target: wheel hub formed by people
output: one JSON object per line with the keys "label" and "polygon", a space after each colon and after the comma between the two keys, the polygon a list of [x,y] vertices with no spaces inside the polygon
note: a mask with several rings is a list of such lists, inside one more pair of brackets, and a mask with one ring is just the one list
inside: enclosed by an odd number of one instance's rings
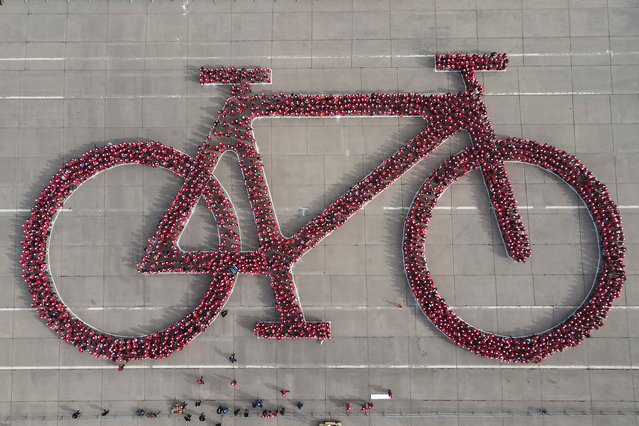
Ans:
{"label": "wheel hub formed by people", "polygon": [[[416,196],[406,218],[403,247],[405,273],[417,302],[430,321],[456,344],[479,355],[511,362],[540,362],[550,354],[578,344],[592,329],[600,327],[624,281],[624,249],[620,215],[606,188],[576,158],[553,147],[519,139],[496,140],[481,97],[484,91],[474,75],[476,70],[503,70],[507,66],[506,54],[479,55],[446,54],[436,56],[436,69],[461,72],[467,89],[457,94],[385,93],[335,95],[251,94],[251,83],[270,82],[269,69],[201,68],[201,84],[231,84],[232,93],[194,158],[157,142],[114,143],[94,150],[65,164],[40,194],[25,226],[22,257],[23,275],[41,319],[65,341],[84,351],[119,362],[148,358],[163,358],[180,349],[210,325],[228,300],[238,274],[256,274],[269,276],[279,315],[279,322],[258,322],[253,332],[260,338],[292,338],[331,339],[331,323],[306,321],[294,281],[293,266],[302,256],[457,131],[467,131],[474,144],[446,161],[429,176]],[[581,197],[596,225],[601,258],[595,282],[585,301],[563,322],[544,332],[518,337],[503,336],[478,329],[459,318],[438,293],[425,260],[425,242],[432,210],[440,196],[453,182],[473,170],[481,171],[509,258],[524,263],[531,254],[530,243],[503,163],[511,161],[531,164],[557,175]],[[126,163],[165,168],[185,179],[184,183],[161,220],[138,265],[139,273],[191,273],[212,275],[211,283],[195,308],[172,326],[158,332],[135,337],[116,336],[98,329],[78,318],[60,298],[50,271],[48,253],[51,230],[66,199],[86,181],[101,172]],[[261,160],[251,126],[253,119],[266,116],[319,117],[358,116],[415,116],[427,118],[429,125],[291,237],[284,238],[279,228]],[[255,251],[241,251],[237,218],[230,201],[212,172],[223,152],[236,152],[256,225],[259,245]],[[216,251],[184,251],[176,244],[198,200],[203,199],[215,218],[221,240]]]}

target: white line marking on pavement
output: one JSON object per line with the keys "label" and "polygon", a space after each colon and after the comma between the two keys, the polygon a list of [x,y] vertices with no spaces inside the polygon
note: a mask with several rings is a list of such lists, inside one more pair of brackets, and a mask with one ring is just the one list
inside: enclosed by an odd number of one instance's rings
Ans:
{"label": "white line marking on pavement", "polygon": [[20,96],[16,95],[10,96],[0,96],[0,100],[51,100],[74,99],[90,99],[95,100],[118,99],[175,99],[190,98],[207,99],[222,98],[222,96],[217,96],[209,94],[204,94],[196,95],[190,94],[188,95],[129,95],[107,96],[31,96]]}
{"label": "white line marking on pavement", "polygon": [[[566,210],[585,209],[587,206],[543,206],[543,208],[550,210]],[[411,207],[395,206],[386,206],[383,210],[407,210]],[[477,207],[473,206],[457,206],[454,210],[477,210]],[[616,206],[620,209],[628,210],[631,209],[639,209],[639,205],[631,205],[625,206]],[[451,210],[454,208],[450,206],[435,206],[432,210]],[[534,210],[536,206],[518,206],[520,210]]]}
{"label": "white line marking on pavement", "polygon": [[66,59],[63,57],[8,57],[6,58],[0,58],[0,61],[53,61],[62,61]]}
{"label": "white line marking on pavement", "polygon": [[[467,364],[456,365],[452,364],[436,364],[432,365],[420,364],[397,364],[393,365],[379,364],[334,365],[326,364],[285,364],[245,365],[215,364],[205,365],[199,364],[195,365],[181,364],[172,365],[168,364],[128,364],[124,370],[165,370],[188,369],[224,369],[228,370],[241,368],[250,369],[307,369],[311,368],[324,369],[438,369],[448,370],[465,369],[487,370],[510,369],[533,369],[556,370],[639,370],[639,365],[560,365],[538,364],[529,365],[513,364],[479,365]],[[39,365],[35,366],[0,366],[0,371],[35,370],[116,370],[116,365]]]}
{"label": "white line marking on pavement", "polygon": [[[111,60],[124,61],[157,60],[228,60],[229,56],[191,56],[123,57],[101,56],[79,56],[75,57],[12,57],[0,58],[0,61],[54,61],[77,60]],[[379,59],[406,58],[434,58],[435,54],[375,54],[371,55],[359,54],[354,55],[263,55],[233,56],[232,59],[342,59],[354,57],[359,58],[375,58]],[[577,57],[600,56],[634,56],[639,55],[639,51],[621,52],[614,52],[610,50],[595,52],[537,52],[508,53],[508,57]]]}
{"label": "white line marking on pavement", "polygon": [[[544,206],[545,209],[554,209],[558,210],[565,209],[585,209],[587,206],[569,206],[555,205],[553,206]],[[410,207],[400,206],[386,206],[382,208],[385,210],[408,210]],[[639,209],[639,205],[619,205],[618,208],[626,210],[629,209]],[[475,210],[479,208],[473,206],[458,206],[454,208],[457,210]],[[454,209],[450,206],[435,206],[432,210],[451,210]],[[525,206],[517,206],[521,210],[531,210],[535,208],[534,206],[523,205]]]}
{"label": "white line marking on pavement", "polygon": [[575,95],[612,95],[613,93],[608,91],[606,92],[579,91],[553,92],[524,92],[515,91],[511,92],[486,92],[484,96],[552,96]]}
{"label": "white line marking on pavement", "polygon": [[[587,207],[583,206],[563,206],[557,205],[555,206],[544,206],[545,209],[565,210],[570,209],[583,209]],[[31,209],[20,208],[18,209],[0,209],[0,213],[21,213],[30,212]],[[410,207],[400,206],[384,206],[383,210],[408,210]],[[454,210],[476,210],[479,208],[475,206],[456,206]],[[639,209],[639,205],[619,205],[618,209]],[[451,210],[454,208],[450,206],[435,206],[432,210]],[[109,212],[118,212],[137,211],[134,209],[114,209]],[[520,210],[531,210],[535,208],[534,206],[529,206],[525,205],[523,206],[518,206]],[[63,208],[59,211],[66,212],[71,212],[72,208]],[[104,211],[100,209],[96,211]],[[283,209],[287,211],[291,209]]]}
{"label": "white line marking on pavement", "polygon": [[[543,310],[554,309],[558,308],[563,309],[577,309],[578,305],[472,305],[449,306],[454,310],[460,309],[465,310],[501,310],[534,309]],[[105,307],[93,306],[89,307],[83,306],[73,308],[78,311],[128,311],[151,310],[174,309],[184,309],[191,310],[193,307],[185,306],[109,306]],[[320,309],[324,311],[347,311],[370,310],[383,310],[394,311],[400,309],[394,306],[328,306],[322,307],[313,306],[304,308],[310,311]],[[0,312],[33,311],[38,309],[29,307],[1,307]],[[233,307],[228,309],[247,311],[254,310],[264,311],[264,306],[244,306],[242,307]],[[612,306],[610,310],[639,310],[639,306]],[[276,307],[267,307],[266,310],[274,310]]]}
{"label": "white line marking on pavement", "polygon": [[561,205],[558,205],[554,206],[545,206],[546,209],[578,209],[587,208],[584,206],[571,206]]}
{"label": "white line marking on pavement", "polygon": [[[185,98],[194,99],[207,99],[222,98],[221,96],[217,96],[205,93],[197,94],[192,93],[187,95],[127,95],[105,96],[66,96],[58,95],[50,96],[40,95],[28,96],[16,95],[0,96],[0,100],[53,100],[76,99],[90,99],[94,100],[117,99],[181,99]],[[511,92],[489,92],[484,94],[487,96],[546,96],[591,95],[612,95],[612,92],[577,92],[573,91],[567,92],[524,92],[515,91]],[[625,92],[621,94],[636,94],[636,92]],[[208,85],[213,87],[213,84]]]}
{"label": "white line marking on pavement", "polygon": [[[20,213],[29,212],[32,210],[30,209],[26,209],[20,208],[22,209],[0,209],[0,213]],[[62,208],[58,211],[69,212],[73,210],[70,208]]]}
{"label": "white line marking on pavement", "polygon": [[34,100],[53,99],[65,99],[65,97],[63,96],[19,96],[15,95],[17,96],[4,96],[0,97],[0,100]]}

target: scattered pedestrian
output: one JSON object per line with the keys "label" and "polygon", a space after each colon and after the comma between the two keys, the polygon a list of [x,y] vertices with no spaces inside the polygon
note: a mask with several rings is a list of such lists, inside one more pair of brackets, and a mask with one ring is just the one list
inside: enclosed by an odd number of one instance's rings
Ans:
{"label": "scattered pedestrian", "polygon": [[283,406],[281,406],[279,410],[279,414],[282,415],[284,415],[286,411],[286,408]]}
{"label": "scattered pedestrian", "polygon": [[186,414],[184,417],[185,421],[190,422],[191,420],[191,416],[192,418],[191,414]]}
{"label": "scattered pedestrian", "polygon": [[360,410],[361,412],[365,412],[371,410],[373,407],[373,403],[369,403],[371,402],[362,405]]}
{"label": "scattered pedestrian", "polygon": [[76,411],[72,414],[72,418],[74,419],[78,419],[81,415],[81,412],[82,411],[78,410]]}
{"label": "scattered pedestrian", "polygon": [[204,376],[200,376],[200,378],[196,380],[196,383],[202,385],[205,383],[203,377]]}
{"label": "scattered pedestrian", "polygon": [[201,413],[199,417],[199,420],[202,422],[206,420],[205,414],[203,413]]}
{"label": "scattered pedestrian", "polygon": [[229,360],[232,364],[233,363],[237,362],[236,355],[235,357],[235,353],[233,353],[229,356]]}
{"label": "scattered pedestrian", "polygon": [[136,411],[136,416],[141,417],[145,415],[146,413],[144,409],[139,409],[137,410]]}
{"label": "scattered pedestrian", "polygon": [[245,418],[249,417],[249,409],[245,409],[244,414],[243,414]]}
{"label": "scattered pedestrian", "polygon": [[282,390],[280,391],[282,395],[285,398],[286,397],[288,392],[290,391],[285,389],[280,389]]}
{"label": "scattered pedestrian", "polygon": [[109,414],[110,410],[108,409],[103,409],[101,415],[101,416],[105,416]]}
{"label": "scattered pedestrian", "polygon": [[352,407],[350,402],[348,403],[346,403],[346,411],[348,412],[352,411]]}
{"label": "scattered pedestrian", "polygon": [[400,304],[398,303],[397,303],[393,303],[393,305],[400,309],[404,307]]}
{"label": "scattered pedestrian", "polygon": [[300,401],[298,401],[296,405],[297,405],[297,408],[301,410],[302,409],[304,404]]}
{"label": "scattered pedestrian", "polygon": [[200,407],[202,403],[202,401],[203,400],[199,399],[195,401],[195,407]]}
{"label": "scattered pedestrian", "polygon": [[391,400],[393,398],[393,394],[391,389],[388,389],[388,395]]}
{"label": "scattered pedestrian", "polygon": [[123,371],[123,370],[125,366],[124,364],[119,364],[117,370],[119,371]]}
{"label": "scattered pedestrian", "polygon": [[236,416],[240,413],[241,409],[240,408],[236,408],[233,413],[234,413],[234,416]]}
{"label": "scattered pedestrian", "polygon": [[220,314],[222,317],[226,317],[228,313],[228,310],[224,310],[220,312]]}
{"label": "scattered pedestrian", "polygon": [[237,385],[237,381],[234,379],[233,379],[230,384],[232,385],[230,386],[235,386]]}
{"label": "scattered pedestrian", "polygon": [[218,415],[222,414],[222,406],[218,406],[217,410],[216,411]]}

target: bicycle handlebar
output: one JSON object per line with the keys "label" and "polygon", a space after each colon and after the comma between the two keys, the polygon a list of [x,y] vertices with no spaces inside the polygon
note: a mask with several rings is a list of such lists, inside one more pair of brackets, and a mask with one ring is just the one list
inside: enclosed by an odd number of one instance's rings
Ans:
{"label": "bicycle handlebar", "polygon": [[499,53],[494,52],[482,55],[476,54],[457,54],[449,53],[436,55],[436,70],[442,70],[472,71],[479,70],[504,70],[507,66],[508,61],[506,53]]}
{"label": "bicycle handlebar", "polygon": [[258,67],[254,68],[219,67],[210,68],[202,67],[200,70],[200,84],[230,84],[267,83],[271,83],[270,75],[271,69]]}

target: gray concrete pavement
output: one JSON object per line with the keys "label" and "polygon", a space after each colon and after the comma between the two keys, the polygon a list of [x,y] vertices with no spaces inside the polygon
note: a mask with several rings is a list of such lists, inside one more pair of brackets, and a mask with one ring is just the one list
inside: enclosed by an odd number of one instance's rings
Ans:
{"label": "gray concrete pavement", "polygon": [[[269,410],[283,404],[291,415],[270,420],[224,416],[223,424],[318,424],[322,418],[341,418],[345,425],[635,425],[639,382],[639,181],[637,133],[639,126],[639,8],[636,0],[475,1],[243,0],[147,1],[5,0],[0,16],[0,423],[68,424],[72,411],[82,410],[82,424],[130,424],[150,423],[131,416],[138,407],[163,411],[159,424],[179,424],[184,420],[165,416],[174,398],[190,401],[201,399],[210,424],[215,424],[217,404],[245,408],[259,395]],[[229,315],[220,319],[183,350],[164,360],[133,362],[123,372],[58,340],[33,312],[19,266],[21,228],[34,199],[62,163],[98,145],[125,140],[158,140],[193,155],[230,91],[225,86],[201,87],[196,78],[201,65],[272,66],[273,84],[256,90],[319,93],[382,91],[458,91],[462,80],[454,73],[434,73],[432,54],[446,52],[507,52],[511,59],[507,72],[481,74],[488,110],[498,135],[522,137],[549,143],[578,156],[608,188],[620,207],[626,235],[628,280],[603,327],[582,344],[532,366],[504,364],[469,354],[443,338],[416,306],[403,272],[401,249],[403,218],[424,178],[444,160],[470,143],[465,135],[454,136],[300,260],[294,271],[302,305],[308,318],[332,322],[333,340],[325,342],[258,340],[251,331],[256,321],[275,319],[274,298],[265,277],[240,276],[228,303]],[[524,265],[507,260],[480,176],[473,172],[448,189],[437,205],[427,241],[427,261],[442,294],[462,318],[484,329],[512,335],[544,330],[563,320],[584,299],[592,284],[598,260],[594,227],[580,200],[557,179],[532,166],[507,165],[533,246],[533,257]],[[135,264],[182,180],[166,171],[128,165],[107,171],[80,188],[67,202],[51,236],[51,267],[62,298],[82,319],[99,328],[119,334],[145,333],[171,325],[195,305],[208,285],[207,276],[143,276],[136,273]],[[257,119],[254,126],[282,232],[290,235],[426,125],[420,118],[276,119]],[[255,249],[257,239],[236,159],[226,153],[215,171],[238,211],[244,250]],[[184,249],[215,249],[218,231],[208,211],[200,205],[179,241]],[[359,404],[391,387],[395,398],[377,403],[367,417],[359,413]],[[96,419],[102,407],[111,409],[109,419]],[[343,405],[350,400],[356,410],[347,417]],[[226,356],[235,351],[239,362],[231,365]],[[282,387],[291,391],[285,400],[279,392]],[[543,406],[552,416],[537,415]],[[194,382],[202,374],[206,385]],[[293,405],[303,399],[303,411]]]}

